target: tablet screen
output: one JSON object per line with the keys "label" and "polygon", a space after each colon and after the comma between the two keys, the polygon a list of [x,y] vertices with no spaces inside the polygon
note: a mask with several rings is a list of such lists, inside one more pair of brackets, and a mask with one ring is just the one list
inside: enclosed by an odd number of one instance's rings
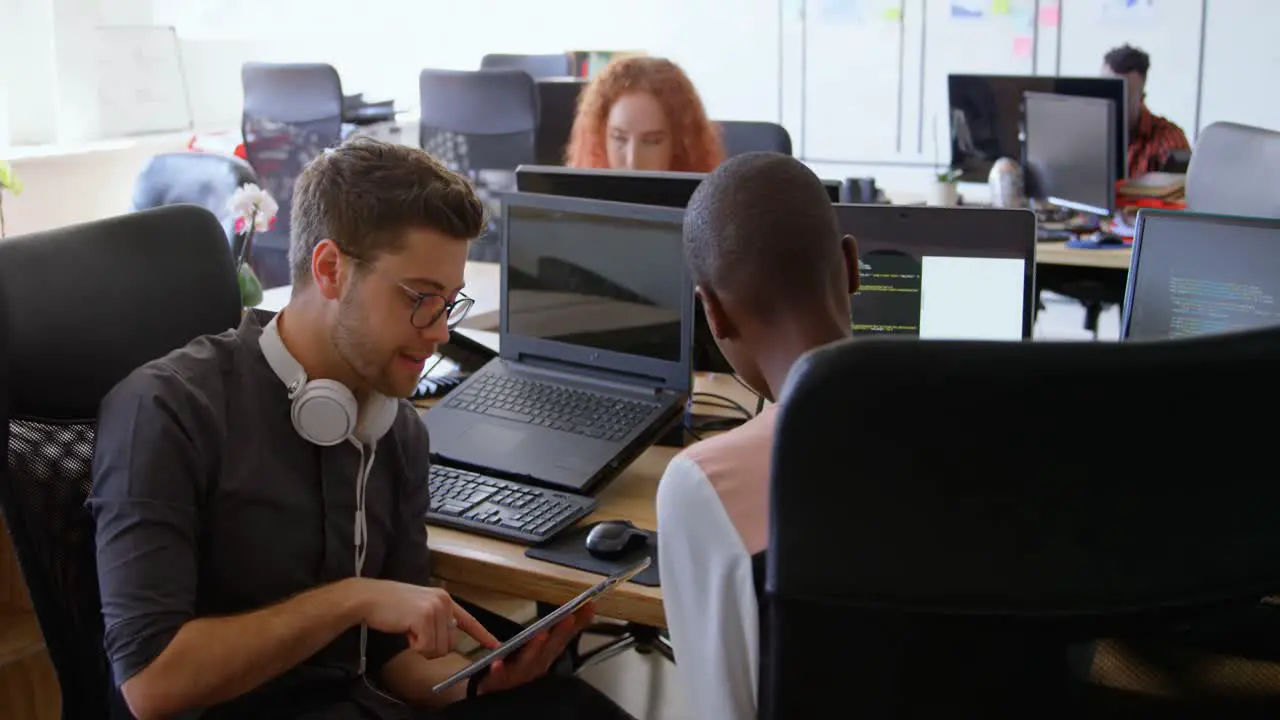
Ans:
{"label": "tablet screen", "polygon": [[518,649],[539,632],[548,630],[561,620],[590,601],[607,593],[646,569],[651,563],[651,559],[647,557],[636,564],[607,578],[529,626],[497,648],[490,651],[470,665],[435,686],[433,691],[438,693],[473,675]]}

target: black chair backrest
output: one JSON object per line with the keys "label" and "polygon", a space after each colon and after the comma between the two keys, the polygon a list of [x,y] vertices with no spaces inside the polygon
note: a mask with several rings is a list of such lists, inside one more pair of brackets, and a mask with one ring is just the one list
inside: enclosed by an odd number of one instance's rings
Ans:
{"label": "black chair backrest", "polygon": [[485,170],[513,170],[520,165],[535,162],[535,141],[539,109],[534,80],[529,74],[518,70],[455,71],[427,69],[420,73],[420,145],[455,171],[469,173]]}
{"label": "black chair backrest", "polygon": [[208,209],[220,219],[229,240],[234,238],[234,219],[226,206],[237,189],[246,184],[258,184],[257,176],[247,162],[235,156],[216,153],[186,152],[156,154],[146,164],[135,182],[131,208],[136,211],[177,204],[194,204]]}
{"label": "black chair backrest", "polygon": [[535,143],[537,165],[563,165],[577,111],[580,96],[588,81],[581,79],[546,79],[536,81],[539,112]]}
{"label": "black chair backrest", "polygon": [[792,142],[788,131],[782,126],[775,123],[740,121],[719,121],[726,158],[750,152],[763,151],[792,155]]}
{"label": "black chair backrest", "polygon": [[308,163],[328,148],[335,146],[342,140],[343,96],[338,72],[328,64],[281,64],[252,62],[241,66],[244,97],[242,128],[247,159],[260,179],[260,183],[277,201],[279,211],[273,229],[255,236],[252,263],[265,288],[289,284],[287,258],[293,189],[297,178]]}
{"label": "black chair backrest", "polygon": [[111,388],[135,368],[180,347],[199,335],[224,331],[239,322],[240,298],[230,251],[218,221],[208,210],[190,205],[175,205],[0,241],[0,333],[5,337],[9,404],[6,472],[0,480],[0,502],[62,691],[63,718],[106,718],[113,693],[103,645],[103,627],[96,572],[93,522],[83,504],[90,489],[95,421],[100,401]]}
{"label": "black chair backrest", "polygon": [[[1249,606],[1280,587],[1280,486],[1269,473],[1248,466],[1269,467],[1275,426],[1245,416],[1279,402],[1280,329],[1246,334],[1149,343],[999,343],[862,339],[820,348],[796,364],[784,389],[773,456],[769,546],[762,606],[761,718],[809,717],[834,702],[850,717],[1047,717],[1069,708],[1068,646],[1084,639],[1122,634],[1237,602]],[[1109,405],[1114,426],[1099,428],[1097,407]]]}
{"label": "black chair backrest", "polygon": [[565,77],[573,76],[573,58],[567,53],[555,54],[528,55],[514,54],[487,54],[481,59],[480,70],[521,70],[535,79]]}
{"label": "black chair backrest", "polygon": [[1195,148],[1187,170],[1186,198],[1188,209],[1198,212],[1261,217],[1280,217],[1280,193],[1275,192],[1275,174],[1280,165],[1280,132],[1231,122],[1215,122],[1203,129],[1198,135]]}

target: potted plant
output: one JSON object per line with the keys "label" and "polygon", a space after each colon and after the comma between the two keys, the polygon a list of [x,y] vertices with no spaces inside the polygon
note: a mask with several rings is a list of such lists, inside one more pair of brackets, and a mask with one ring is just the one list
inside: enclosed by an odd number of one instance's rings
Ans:
{"label": "potted plant", "polygon": [[5,227],[3,209],[3,204],[4,194],[6,190],[15,195],[20,195],[23,189],[23,185],[19,178],[15,174],[11,165],[8,161],[0,160],[0,238],[5,237]]}
{"label": "potted plant", "polygon": [[950,168],[945,171],[937,172],[933,183],[928,201],[928,205],[941,206],[954,206],[958,204],[959,197],[957,184],[964,171],[957,168]]}
{"label": "potted plant", "polygon": [[278,205],[267,191],[252,183],[248,183],[237,189],[230,200],[228,206],[234,217],[234,233],[244,236],[236,261],[236,270],[243,308],[253,308],[263,301],[263,288],[251,265],[246,262],[250,255],[254,238],[257,232],[269,230],[273,226],[278,209]]}

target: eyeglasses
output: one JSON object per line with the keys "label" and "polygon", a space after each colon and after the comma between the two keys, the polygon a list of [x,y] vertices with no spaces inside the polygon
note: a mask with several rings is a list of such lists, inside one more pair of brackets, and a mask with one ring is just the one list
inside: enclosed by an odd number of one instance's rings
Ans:
{"label": "eyeglasses", "polygon": [[463,321],[474,303],[473,299],[460,293],[452,302],[442,295],[430,293],[420,293],[401,283],[396,284],[415,301],[410,316],[410,323],[417,329],[428,329],[442,318],[446,318],[447,329],[453,329]]}

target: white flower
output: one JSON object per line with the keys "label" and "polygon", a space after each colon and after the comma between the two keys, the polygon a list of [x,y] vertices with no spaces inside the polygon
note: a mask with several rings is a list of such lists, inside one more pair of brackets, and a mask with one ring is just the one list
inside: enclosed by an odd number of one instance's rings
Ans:
{"label": "white flower", "polygon": [[253,183],[248,183],[237,189],[228,203],[228,207],[236,221],[236,225],[238,229],[252,221],[257,232],[264,232],[270,229],[271,223],[278,211],[278,205],[268,192]]}

